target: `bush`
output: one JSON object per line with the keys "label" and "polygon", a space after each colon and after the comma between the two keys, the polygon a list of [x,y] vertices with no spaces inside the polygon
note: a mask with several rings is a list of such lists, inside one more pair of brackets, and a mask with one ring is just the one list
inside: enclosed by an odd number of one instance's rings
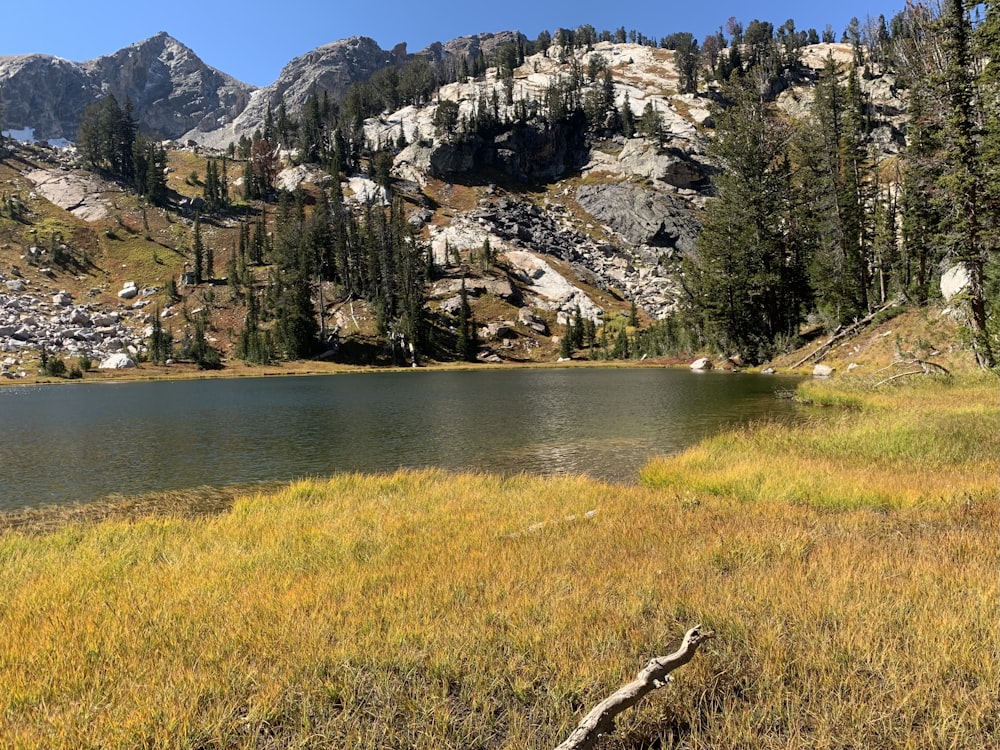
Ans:
{"label": "bush", "polygon": [[60,358],[56,357],[51,357],[46,360],[43,367],[45,374],[54,377],[61,377],[65,376],[67,372],[67,368],[64,361]]}

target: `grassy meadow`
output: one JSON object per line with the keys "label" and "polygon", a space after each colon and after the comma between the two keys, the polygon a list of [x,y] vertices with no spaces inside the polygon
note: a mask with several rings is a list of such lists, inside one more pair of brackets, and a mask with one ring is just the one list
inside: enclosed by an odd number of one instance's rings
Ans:
{"label": "grassy meadow", "polygon": [[1000,743],[998,633],[1000,552],[996,462],[1000,447],[997,381],[971,378],[955,383],[926,382],[871,390],[807,384],[801,395],[830,405],[800,428],[762,426],[713,439],[679,456],[650,463],[635,486],[613,486],[581,478],[500,477],[431,471],[309,480],[235,500],[226,512],[190,517],[171,514],[7,529],[0,541],[0,748],[541,748],[556,746],[589,708],[634,675],[650,657],[673,651],[685,629],[700,621],[718,633],[669,685],[623,716],[602,748],[985,748]]}

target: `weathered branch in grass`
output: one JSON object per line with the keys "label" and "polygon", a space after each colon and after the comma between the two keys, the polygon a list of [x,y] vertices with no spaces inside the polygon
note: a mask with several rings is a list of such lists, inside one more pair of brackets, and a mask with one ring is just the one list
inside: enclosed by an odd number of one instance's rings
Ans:
{"label": "weathered branch in grass", "polygon": [[950,378],[952,373],[943,366],[936,363],[918,359],[909,359],[896,364],[917,365],[922,369],[899,373],[875,383],[872,387],[875,388],[901,378],[916,375],[929,375],[935,372],[939,372]]}
{"label": "weathered branch in grass", "polygon": [[613,730],[615,719],[619,714],[635,705],[650,692],[664,686],[672,679],[668,674],[692,660],[700,644],[714,637],[714,632],[702,630],[700,624],[687,631],[680,647],[672,654],[662,657],[654,657],[638,674],[636,679],[620,688],[590,711],[564,742],[559,745],[555,750],[588,750],[594,746],[599,736]]}

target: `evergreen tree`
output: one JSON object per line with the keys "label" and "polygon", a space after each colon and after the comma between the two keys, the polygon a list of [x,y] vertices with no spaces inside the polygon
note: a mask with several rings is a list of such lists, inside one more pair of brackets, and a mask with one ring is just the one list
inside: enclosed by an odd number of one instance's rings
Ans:
{"label": "evergreen tree", "polygon": [[942,178],[944,186],[953,197],[953,209],[944,215],[945,238],[950,255],[964,267],[969,279],[968,301],[973,344],[980,367],[989,368],[997,365],[997,352],[989,335],[988,304],[986,295],[987,275],[991,255],[996,255],[996,242],[986,230],[987,209],[984,201],[983,176],[984,161],[981,157],[982,131],[976,110],[978,94],[973,76],[972,25],[963,0],[945,0],[942,11],[942,30],[945,65],[942,84],[948,98],[944,124],[944,162],[947,166]]}
{"label": "evergreen tree", "polygon": [[675,35],[672,47],[675,51],[675,66],[678,72],[680,93],[697,93],[698,83],[698,73],[700,65],[700,49],[697,41],[692,34],[685,32]]}
{"label": "evergreen tree", "polygon": [[700,318],[711,342],[723,350],[738,354],[751,363],[764,361],[796,334],[807,292],[792,212],[794,192],[787,150],[788,126],[750,87],[739,83],[729,86],[725,94],[732,104],[717,113],[717,135],[710,154],[720,169],[714,181],[718,197],[707,208],[696,260],[688,262],[688,288],[693,312]]}
{"label": "evergreen tree", "polygon": [[165,364],[173,355],[173,338],[171,334],[163,329],[161,321],[160,311],[158,306],[155,311],[152,326],[152,331],[147,343],[150,361],[156,364]]}
{"label": "evergreen tree", "polygon": [[204,279],[205,267],[204,268],[205,252],[201,235],[200,216],[196,215],[194,222],[193,233],[192,251],[193,255],[193,266],[192,270],[195,284],[201,284]]}
{"label": "evergreen tree", "polygon": [[584,322],[579,305],[576,305],[571,330],[571,339],[573,348],[580,349],[584,348],[585,330]]}
{"label": "evergreen tree", "polygon": [[621,112],[621,126],[623,135],[627,138],[633,137],[635,130],[635,122],[628,93],[626,92]]}
{"label": "evergreen tree", "polygon": [[460,359],[466,361],[476,361],[476,356],[478,352],[478,344],[475,323],[469,303],[467,289],[463,278],[460,293],[460,300],[459,317],[457,329],[457,354]]}
{"label": "evergreen tree", "polygon": [[192,321],[193,333],[187,340],[185,348],[186,355],[196,364],[199,369],[206,370],[221,369],[223,365],[219,351],[209,343],[207,338],[208,322],[208,313],[204,310],[194,316]]}
{"label": "evergreen tree", "polygon": [[844,83],[832,57],[828,57],[816,87],[812,121],[799,133],[801,169],[809,176],[800,181],[804,213],[811,215],[814,242],[811,251],[810,277],[819,307],[832,321],[839,323],[862,316],[869,311],[872,291],[872,238],[874,169],[868,157],[865,139],[864,110],[856,69],[852,66]]}

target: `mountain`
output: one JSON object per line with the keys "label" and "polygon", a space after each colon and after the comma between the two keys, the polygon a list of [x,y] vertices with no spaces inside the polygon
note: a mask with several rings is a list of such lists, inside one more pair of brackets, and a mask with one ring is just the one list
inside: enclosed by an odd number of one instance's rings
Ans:
{"label": "mountain", "polygon": [[275,112],[283,101],[291,111],[299,110],[312,91],[326,92],[335,100],[342,98],[352,83],[369,78],[376,71],[405,57],[405,44],[392,51],[383,50],[374,40],[366,37],[352,37],[322,46],[294,59],[283,68],[277,81],[253,92],[245,108],[230,122],[219,125],[207,121],[192,128],[184,137],[203,144],[223,148],[230,142],[236,142],[241,135],[251,133],[263,123],[268,108]]}
{"label": "mountain", "polygon": [[132,101],[136,115],[144,129],[167,138],[177,138],[194,129],[213,130],[229,122],[246,108],[254,88],[205,64],[193,51],[164,32],[107,56],[81,63],[72,62],[46,55],[26,55],[0,58],[0,84],[3,94],[3,130],[29,132],[38,140],[75,139],[83,113],[87,106],[111,93],[123,105],[127,99]]}
{"label": "mountain", "polygon": [[0,90],[3,96],[3,129],[41,140],[75,139],[85,107],[112,93],[122,105],[128,98],[133,103],[135,115],[143,129],[169,139],[190,139],[221,148],[260,127],[269,106],[275,111],[283,101],[291,112],[301,107],[312,91],[328,92],[335,101],[343,96],[352,83],[368,79],[375,71],[419,55],[443,63],[450,58],[488,56],[501,44],[518,39],[515,32],[484,33],[433,44],[415,55],[407,52],[405,43],[386,51],[368,37],[353,37],[324,45],[288,62],[275,82],[263,88],[255,88],[205,64],[193,51],[163,31],[150,38],[106,56],[82,63],[42,54],[0,57]]}
{"label": "mountain", "polygon": [[[647,45],[601,41],[590,44],[530,51],[513,69],[481,66],[474,76],[460,76],[417,104],[379,113],[363,122],[363,155],[344,176],[340,193],[358,215],[382,193],[375,183],[379,157],[389,157],[386,179],[402,201],[405,218],[432,253],[436,279],[426,290],[427,310],[442,326],[444,340],[465,288],[480,326],[481,358],[543,360],[554,354],[553,334],[580,317],[592,322],[624,320],[633,302],[647,322],[668,318],[682,296],[682,258],[694,256],[704,210],[712,198],[713,166],[707,156],[715,127],[711,113],[720,91],[713,81],[693,93],[682,93],[676,52]],[[284,102],[292,119],[314,90],[340,98],[352,83],[367,79],[386,66],[425,57],[449,70],[478,54],[490,60],[501,45],[521,40],[514,31],[463,37],[410,54],[402,44],[388,51],[364,36],[327,44],[291,61],[272,85],[254,90],[203,65],[192,52],[165,34],[84,65],[40,56],[0,59],[0,74],[26,87],[34,75],[38,95],[8,108],[7,127],[34,127],[38,136],[57,138],[73,131],[59,119],[73,113],[66,92],[74,88],[94,101],[105,91],[132,98],[144,127],[208,147],[172,150],[168,182],[183,223],[139,209],[123,210],[117,197],[98,196],[102,217],[85,221],[117,222],[92,237],[108,268],[125,268],[141,288],[158,289],[168,264],[177,278],[190,242],[192,207],[203,200],[198,175],[207,173],[206,156],[262,126],[266,113]],[[855,55],[849,44],[819,44],[802,47],[800,63],[780,72],[770,85],[778,106],[791,118],[805,117],[815,96],[816,78],[830,56],[846,70]],[[905,111],[890,73],[873,65],[859,82],[873,113],[869,143],[884,157],[895,157],[904,141]],[[366,362],[384,356],[370,344],[376,314],[359,298],[330,283],[322,293],[329,330],[343,337],[343,356]],[[313,199],[332,178],[315,165],[297,163],[294,138],[272,151],[282,159],[275,184]],[[78,215],[96,216],[73,188],[61,199],[57,190],[76,175],[48,166],[44,152],[38,169],[22,173],[46,199]],[[237,244],[237,221],[222,215],[207,232],[207,240],[226,252]],[[136,272],[136,254],[119,258],[122,226],[134,242],[149,241],[153,265]],[[239,331],[244,315],[233,307],[216,330]],[[637,127],[628,131],[608,121],[608,112],[628,114]],[[586,113],[595,100],[604,111],[604,121]],[[229,181],[234,197],[240,195],[242,177]],[[124,277],[105,282],[113,294]],[[456,123],[445,127],[442,106]]]}

